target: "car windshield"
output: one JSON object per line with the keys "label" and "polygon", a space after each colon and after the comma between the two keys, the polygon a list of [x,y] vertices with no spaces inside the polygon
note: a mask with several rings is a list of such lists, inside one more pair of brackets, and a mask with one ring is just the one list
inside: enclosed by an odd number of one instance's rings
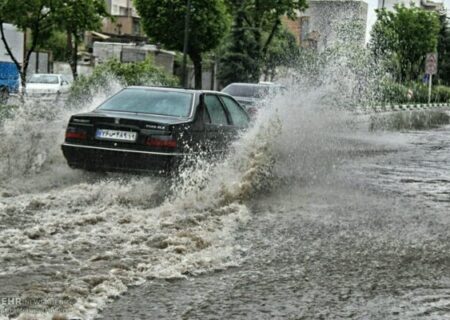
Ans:
{"label": "car windshield", "polygon": [[190,113],[191,109],[193,94],[189,93],[150,89],[131,88],[123,90],[108,100],[98,107],[99,110],[105,110],[127,112],[146,113],[151,114],[164,115],[176,117],[188,117]]}
{"label": "car windshield", "polygon": [[52,84],[58,84],[59,82],[58,76],[52,75],[45,75],[39,74],[36,74],[32,75],[28,82],[29,83],[33,83]]}
{"label": "car windshield", "polygon": [[236,97],[260,98],[266,97],[269,93],[275,92],[283,87],[274,85],[242,84],[232,84],[223,89],[223,92]]}

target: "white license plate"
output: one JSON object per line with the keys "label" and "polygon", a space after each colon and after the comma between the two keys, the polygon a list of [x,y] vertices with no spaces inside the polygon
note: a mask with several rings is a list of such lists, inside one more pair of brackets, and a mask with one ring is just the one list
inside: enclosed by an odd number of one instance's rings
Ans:
{"label": "white license plate", "polygon": [[124,131],[115,130],[103,129],[97,129],[96,134],[96,138],[99,139],[107,140],[120,141],[131,142],[135,142],[137,137],[137,133],[136,132]]}

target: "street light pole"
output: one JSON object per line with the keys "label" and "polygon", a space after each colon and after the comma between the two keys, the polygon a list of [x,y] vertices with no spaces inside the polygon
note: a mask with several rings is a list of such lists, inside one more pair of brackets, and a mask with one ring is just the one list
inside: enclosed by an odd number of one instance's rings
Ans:
{"label": "street light pole", "polygon": [[186,12],[185,17],[184,41],[183,52],[183,88],[187,88],[188,84],[187,67],[187,54],[189,42],[189,32],[190,18],[191,0],[187,0]]}

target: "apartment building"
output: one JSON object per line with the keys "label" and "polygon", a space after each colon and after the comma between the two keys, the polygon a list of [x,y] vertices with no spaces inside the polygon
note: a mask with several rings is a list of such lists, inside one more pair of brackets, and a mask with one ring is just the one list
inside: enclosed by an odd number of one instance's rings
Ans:
{"label": "apartment building", "polygon": [[102,33],[109,35],[122,37],[126,38],[139,37],[144,37],[141,27],[140,18],[133,4],[133,0],[106,0],[106,4],[108,9],[108,12],[114,17],[114,21],[110,19],[105,19],[103,23]]}
{"label": "apartment building", "polygon": [[444,6],[443,2],[436,1],[422,0],[378,0],[378,8],[385,8],[391,10],[392,10],[395,5],[398,4],[402,4],[406,6],[407,7],[413,6],[418,7],[420,7],[427,10],[432,10],[439,11],[444,10]]}

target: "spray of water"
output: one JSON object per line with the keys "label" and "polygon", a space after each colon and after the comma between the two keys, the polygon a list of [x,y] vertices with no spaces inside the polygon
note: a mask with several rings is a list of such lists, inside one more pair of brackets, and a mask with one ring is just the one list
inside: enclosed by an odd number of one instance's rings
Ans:
{"label": "spray of water", "polygon": [[[240,252],[249,248],[241,248],[235,237],[236,230],[251,220],[251,203],[280,183],[289,184],[293,179],[298,183],[307,183],[324,177],[341,161],[339,153],[348,145],[344,142],[352,137],[353,119],[346,110],[355,105],[356,97],[361,97],[361,78],[367,83],[373,83],[366,76],[367,66],[349,68],[351,59],[338,50],[317,64],[318,68],[288,71],[281,81],[289,88],[286,92],[265,102],[252,126],[234,142],[228,155],[218,161],[202,156],[190,161],[192,165],[181,170],[173,180],[151,177],[109,175],[100,179],[67,168],[59,148],[68,118],[74,110],[55,110],[45,105],[28,104],[21,107],[13,119],[6,120],[0,131],[0,173],[3,196],[0,200],[0,231],[2,275],[9,275],[14,281],[25,276],[28,280],[20,286],[21,297],[50,297],[67,303],[60,311],[70,316],[92,320],[109,300],[125,292],[128,287],[140,284],[152,278],[179,278],[241,264]],[[37,319],[48,319],[55,313],[41,304],[35,312]],[[169,182],[171,191],[167,197],[165,187]],[[99,94],[93,105],[103,98]],[[23,313],[20,319],[26,319],[27,315]]]}

